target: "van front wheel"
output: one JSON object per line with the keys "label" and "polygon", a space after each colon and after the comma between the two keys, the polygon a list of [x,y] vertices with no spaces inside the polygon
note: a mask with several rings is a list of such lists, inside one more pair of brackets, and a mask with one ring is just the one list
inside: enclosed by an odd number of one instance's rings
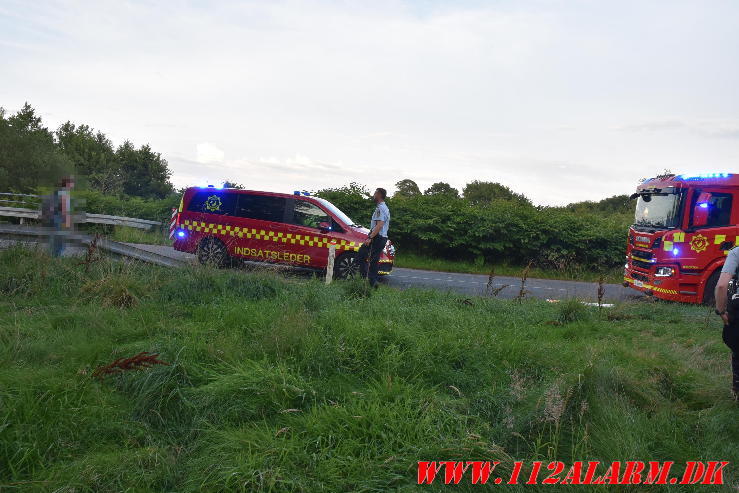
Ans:
{"label": "van front wheel", "polygon": [[334,266],[334,277],[337,279],[349,279],[353,278],[359,274],[359,266],[356,260],[356,253],[346,253],[336,258]]}
{"label": "van front wheel", "polygon": [[198,260],[201,264],[219,268],[225,267],[228,263],[229,257],[226,247],[220,240],[213,238],[204,238],[198,245],[197,254]]}

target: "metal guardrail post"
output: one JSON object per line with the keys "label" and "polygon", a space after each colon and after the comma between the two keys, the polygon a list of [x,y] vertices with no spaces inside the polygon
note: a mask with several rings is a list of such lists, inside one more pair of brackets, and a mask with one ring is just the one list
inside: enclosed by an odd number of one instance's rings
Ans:
{"label": "metal guardrail post", "polygon": [[336,251],[336,243],[332,242],[329,246],[327,269],[326,270],[326,276],[325,280],[326,284],[331,284],[333,277],[334,266]]}

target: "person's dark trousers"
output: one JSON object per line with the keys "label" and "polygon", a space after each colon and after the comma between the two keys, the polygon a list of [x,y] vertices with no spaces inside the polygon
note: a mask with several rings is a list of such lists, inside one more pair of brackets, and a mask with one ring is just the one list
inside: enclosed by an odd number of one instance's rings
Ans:
{"label": "person's dark trousers", "polygon": [[378,279],[379,259],[386,244],[388,238],[377,235],[372,240],[369,245],[362,245],[358,252],[356,260],[359,265],[359,272],[363,278],[367,278],[372,286],[376,285]]}
{"label": "person's dark trousers", "polygon": [[739,392],[739,299],[730,299],[728,305],[729,324],[724,326],[722,336],[723,342],[732,350],[732,384],[734,392]]}

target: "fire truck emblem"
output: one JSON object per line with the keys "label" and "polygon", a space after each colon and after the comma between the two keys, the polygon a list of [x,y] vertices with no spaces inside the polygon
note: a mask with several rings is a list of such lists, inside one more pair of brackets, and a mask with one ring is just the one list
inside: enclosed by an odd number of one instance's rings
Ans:
{"label": "fire truck emblem", "polygon": [[708,241],[706,237],[700,234],[693,236],[690,242],[691,249],[698,253],[699,253],[707,249],[708,245]]}
{"label": "fire truck emblem", "polygon": [[216,196],[217,195],[213,195],[208,197],[205,203],[205,207],[208,211],[215,212],[221,209],[222,203],[220,197]]}

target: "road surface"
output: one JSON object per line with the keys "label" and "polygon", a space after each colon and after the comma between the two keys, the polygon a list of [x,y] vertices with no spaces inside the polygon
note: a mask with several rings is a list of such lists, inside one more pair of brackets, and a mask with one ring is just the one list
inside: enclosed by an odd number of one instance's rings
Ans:
{"label": "road surface", "polygon": [[[487,275],[451,273],[403,268],[394,268],[392,274],[383,278],[384,284],[400,288],[417,287],[452,291],[471,296],[487,296],[489,291],[487,287],[488,279]],[[574,281],[529,278],[526,283],[527,296],[540,298],[561,300],[573,297],[588,301],[597,301],[598,283]],[[501,288],[497,296],[501,298],[515,298],[519,293],[521,282],[519,278],[499,276],[494,279],[493,289]],[[639,292],[625,287],[619,284],[605,284],[605,301],[617,301],[642,296]],[[181,260],[196,262],[194,255],[176,251],[171,246],[135,244],[129,244],[142,249]]]}

